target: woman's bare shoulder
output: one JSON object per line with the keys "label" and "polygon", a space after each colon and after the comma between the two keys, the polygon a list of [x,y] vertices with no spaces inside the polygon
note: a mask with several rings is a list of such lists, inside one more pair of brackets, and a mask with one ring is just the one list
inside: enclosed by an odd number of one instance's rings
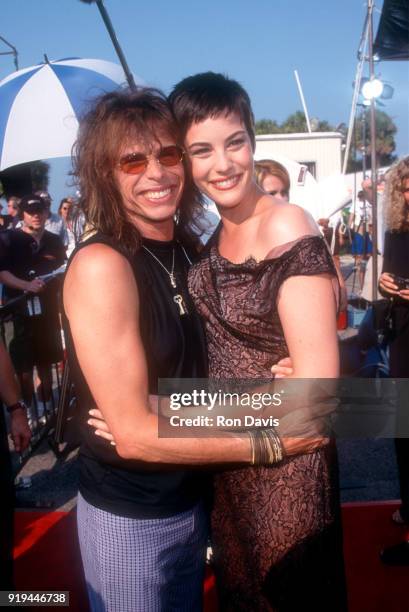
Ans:
{"label": "woman's bare shoulder", "polygon": [[288,203],[276,203],[271,208],[266,211],[265,216],[261,225],[260,238],[264,242],[271,248],[284,244],[292,242],[308,235],[320,235],[319,228],[309,212],[297,205]]}

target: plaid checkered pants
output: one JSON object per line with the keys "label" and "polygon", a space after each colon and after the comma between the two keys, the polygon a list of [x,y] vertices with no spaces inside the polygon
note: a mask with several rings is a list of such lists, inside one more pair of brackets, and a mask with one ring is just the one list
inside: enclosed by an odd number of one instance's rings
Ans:
{"label": "plaid checkered pants", "polygon": [[118,516],[92,506],[78,494],[77,519],[81,552],[90,603],[91,612],[147,612],[202,611],[204,569],[207,535],[207,521],[201,504],[193,509],[168,518],[154,519],[134,519]]}

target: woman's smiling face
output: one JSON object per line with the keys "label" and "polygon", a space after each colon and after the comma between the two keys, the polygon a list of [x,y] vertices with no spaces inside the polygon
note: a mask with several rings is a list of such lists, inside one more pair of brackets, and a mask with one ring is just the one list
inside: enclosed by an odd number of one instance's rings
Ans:
{"label": "woman's smiling face", "polygon": [[189,158],[193,180],[200,191],[210,198],[221,208],[234,208],[246,199],[254,183],[254,167],[253,154],[250,137],[238,113],[233,112],[226,114],[222,113],[214,117],[210,117],[200,122],[192,124],[187,131],[185,139],[185,148]]}

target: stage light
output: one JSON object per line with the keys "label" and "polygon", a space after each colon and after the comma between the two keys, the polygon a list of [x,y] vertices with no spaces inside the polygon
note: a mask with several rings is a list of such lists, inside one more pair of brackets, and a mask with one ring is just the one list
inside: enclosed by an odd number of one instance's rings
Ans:
{"label": "stage light", "polygon": [[375,99],[381,96],[384,89],[384,84],[379,79],[375,78],[366,81],[362,87],[362,93],[363,97],[367,100]]}

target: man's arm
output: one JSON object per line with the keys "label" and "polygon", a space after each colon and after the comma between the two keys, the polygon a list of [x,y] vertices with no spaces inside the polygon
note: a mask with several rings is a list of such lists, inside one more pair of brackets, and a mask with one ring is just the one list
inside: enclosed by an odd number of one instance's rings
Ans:
{"label": "man's arm", "polygon": [[132,270],[126,259],[114,250],[104,245],[96,244],[85,248],[77,254],[68,271],[64,287],[64,304],[80,365],[95,401],[115,439],[118,454],[127,459],[138,459],[148,462],[178,464],[249,463],[251,459],[250,441],[247,437],[199,438],[158,438],[159,417],[149,410],[147,366],[139,326],[139,296]]}
{"label": "man's arm", "polygon": [[45,285],[44,281],[36,278],[30,281],[25,280],[17,277],[13,274],[7,270],[2,270],[0,273],[0,282],[7,286],[11,288],[20,290],[26,292],[35,293],[39,293],[44,289]]}

